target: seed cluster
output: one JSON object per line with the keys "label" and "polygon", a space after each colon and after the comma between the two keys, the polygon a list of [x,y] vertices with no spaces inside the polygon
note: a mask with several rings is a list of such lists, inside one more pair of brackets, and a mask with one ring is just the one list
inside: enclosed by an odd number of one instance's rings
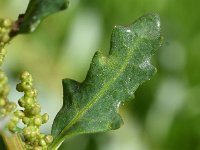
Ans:
{"label": "seed cluster", "polygon": [[8,81],[8,79],[5,73],[0,69],[0,118],[1,118],[6,116],[16,108],[16,104],[12,102],[9,102],[7,97],[9,92]]}
{"label": "seed cluster", "polygon": [[12,25],[12,21],[9,19],[0,19],[0,66],[1,66],[4,60],[6,53],[6,49],[3,47],[10,41],[10,37],[9,35]]}
{"label": "seed cluster", "polygon": [[20,78],[21,82],[17,86],[17,90],[20,92],[24,92],[24,96],[20,98],[18,102],[20,106],[24,108],[24,110],[19,110],[15,111],[11,120],[9,124],[8,125],[9,130],[13,132],[17,132],[17,123],[21,120],[27,126],[22,129],[22,135],[24,139],[24,145],[26,149],[31,150],[43,150],[47,149],[48,145],[53,141],[53,137],[50,135],[45,135],[41,133],[40,132],[40,126],[48,121],[49,117],[46,113],[42,115],[40,114],[41,110],[41,107],[37,101],[36,96],[37,98],[37,93],[36,89],[33,88],[32,83],[33,82],[32,77],[28,72],[23,72]]}

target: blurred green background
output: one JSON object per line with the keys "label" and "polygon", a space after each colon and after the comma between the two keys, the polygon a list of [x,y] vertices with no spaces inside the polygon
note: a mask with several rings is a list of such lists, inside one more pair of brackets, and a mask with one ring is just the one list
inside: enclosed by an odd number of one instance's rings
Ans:
{"label": "blurred green background", "polygon": [[[28,35],[21,35],[14,39],[8,47],[8,54],[3,68],[9,76],[11,89],[10,99],[16,101],[22,94],[15,91],[15,85],[19,82],[18,75],[23,70],[27,70],[32,73],[35,80],[35,86],[39,91],[39,100],[42,106],[44,112],[48,112],[51,119],[47,125],[42,128],[43,132],[50,132],[52,121],[62,104],[62,92],[61,79],[66,78],[71,78],[79,81],[83,81],[89,67],[90,62],[95,51],[99,50],[104,52],[108,52],[110,44],[110,36],[114,25],[126,25],[131,23],[139,17],[147,13],[155,12],[159,14],[161,18],[162,34],[165,39],[163,46],[157,53],[151,61],[157,66],[158,72],[151,80],[145,83],[137,90],[135,99],[122,106],[120,110],[125,122],[124,126],[118,130],[94,135],[84,135],[73,138],[63,143],[60,150],[200,150],[200,70],[199,66],[200,62],[200,9],[199,11],[200,1],[194,0],[126,0],[122,1],[118,0],[72,0],[68,10],[58,13],[47,18],[40,26],[36,32]],[[29,0],[0,0],[0,18],[8,17],[15,20],[19,14],[24,12]]]}

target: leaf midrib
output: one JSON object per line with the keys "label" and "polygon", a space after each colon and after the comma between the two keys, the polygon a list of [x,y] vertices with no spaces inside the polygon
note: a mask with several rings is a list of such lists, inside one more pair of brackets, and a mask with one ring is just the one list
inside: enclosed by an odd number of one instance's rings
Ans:
{"label": "leaf midrib", "polygon": [[[88,111],[86,110],[89,110],[104,94],[113,82],[115,82],[115,80],[123,73],[126,68],[132,55],[133,54],[136,47],[137,43],[139,43],[140,39],[137,39],[135,42],[135,43],[132,49],[128,52],[125,60],[120,69],[113,78],[106,83],[101,89],[98,93],[98,94],[95,95],[90,102],[79,111],[69,123],[62,131],[60,134],[61,135],[77,122],[80,118],[82,116]],[[129,49],[131,49],[125,45],[123,45]],[[59,135],[58,136],[59,138]]]}

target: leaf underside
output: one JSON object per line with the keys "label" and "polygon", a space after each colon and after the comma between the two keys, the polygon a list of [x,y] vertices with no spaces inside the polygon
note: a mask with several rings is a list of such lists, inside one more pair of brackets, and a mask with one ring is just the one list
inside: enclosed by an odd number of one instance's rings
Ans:
{"label": "leaf underside", "polygon": [[93,133],[117,129],[123,124],[123,120],[118,113],[118,109],[121,103],[134,98],[134,93],[140,84],[149,79],[155,74],[156,70],[150,63],[150,58],[161,45],[162,41],[160,33],[160,17],[156,14],[149,14],[142,17],[129,26],[116,26],[113,30],[111,40],[111,48],[108,56],[106,56],[100,52],[96,53],[92,61],[89,71],[85,80],[82,84],[70,79],[63,79],[63,90],[64,94],[63,101],[63,105],[61,109],[58,113],[54,121],[52,128],[52,134],[55,138],[54,143],[62,142],[65,138],[75,135],[89,133]]}
{"label": "leaf underside", "polygon": [[26,33],[34,31],[42,20],[48,16],[59,11],[66,9],[68,6],[68,1],[66,0],[30,0],[26,11],[24,15],[19,16],[19,18],[17,22],[20,23],[18,29],[17,33]]}

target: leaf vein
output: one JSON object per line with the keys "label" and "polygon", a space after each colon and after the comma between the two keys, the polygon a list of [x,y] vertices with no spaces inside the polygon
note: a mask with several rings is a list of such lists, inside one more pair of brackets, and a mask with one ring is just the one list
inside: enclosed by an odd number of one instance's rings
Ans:
{"label": "leaf vein", "polygon": [[[76,120],[79,120],[81,116],[83,116],[87,111],[89,109],[97,102],[100,97],[104,95],[106,90],[109,89],[110,85],[123,73],[127,66],[129,62],[129,60],[134,52],[135,47],[136,48],[135,46],[129,51],[128,52],[126,58],[120,69],[111,80],[108,81],[102,88],[93,98],[86,106],[81,109],[66,127],[62,130],[61,134],[64,133],[72,126],[78,121]],[[135,45],[137,45],[137,44],[139,40],[140,39],[136,40]],[[127,47],[126,45],[123,46]],[[128,48],[129,50],[129,47]]]}

